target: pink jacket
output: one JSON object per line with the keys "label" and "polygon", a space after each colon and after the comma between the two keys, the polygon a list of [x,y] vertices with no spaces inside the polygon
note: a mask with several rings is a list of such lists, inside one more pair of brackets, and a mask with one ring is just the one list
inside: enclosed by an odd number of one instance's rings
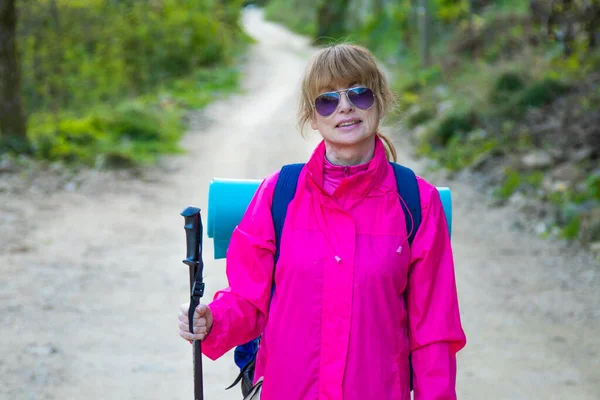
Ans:
{"label": "pink jacket", "polygon": [[382,141],[377,138],[374,156],[366,169],[344,179],[330,196],[323,187],[325,145],[320,143],[300,175],[296,196],[289,206],[282,236],[280,258],[275,271],[276,290],[270,302],[275,246],[275,237],[270,210],[278,171],[263,181],[242,220],[233,233],[227,255],[228,288],[218,292],[210,305],[214,318],[212,330],[203,343],[203,354],[214,360],[232,348],[263,334],[258,356],[255,377],[264,376],[262,400],[393,400],[409,400],[409,356],[412,352],[415,400],[455,399],[456,353],[467,343],[460,321],[451,245],[441,202],[436,188],[418,177],[422,210],[422,222],[411,249],[393,171],[386,159]]}

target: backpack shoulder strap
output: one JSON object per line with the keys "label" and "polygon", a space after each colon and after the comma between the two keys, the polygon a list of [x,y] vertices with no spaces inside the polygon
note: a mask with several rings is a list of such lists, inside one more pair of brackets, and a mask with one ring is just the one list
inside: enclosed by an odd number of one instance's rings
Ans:
{"label": "backpack shoulder strap", "polygon": [[275,188],[272,203],[272,217],[275,230],[276,243],[275,264],[279,257],[280,242],[284,223],[289,203],[294,197],[296,192],[298,180],[301,171],[305,164],[303,163],[285,165],[281,168]]}
{"label": "backpack shoulder strap", "polygon": [[[409,239],[409,245],[412,245],[415,236],[421,222],[421,215],[420,196],[416,176],[413,170],[396,163],[390,162],[393,168],[397,184],[397,189],[399,194],[404,200],[401,204],[405,213],[406,231],[410,232]],[[410,390],[413,391],[413,377],[412,354],[409,355],[410,377]],[[412,216],[412,223],[415,226],[411,226],[411,214]]]}
{"label": "backpack shoulder strap", "polygon": [[[411,232],[409,238],[409,243],[411,246],[421,222],[421,213],[420,198],[417,179],[415,173],[411,169],[396,163],[390,162],[390,163],[393,168],[396,179],[398,192],[404,201],[405,202],[401,202],[405,214],[406,226],[407,232]],[[412,224],[411,221],[411,215],[412,217]]]}

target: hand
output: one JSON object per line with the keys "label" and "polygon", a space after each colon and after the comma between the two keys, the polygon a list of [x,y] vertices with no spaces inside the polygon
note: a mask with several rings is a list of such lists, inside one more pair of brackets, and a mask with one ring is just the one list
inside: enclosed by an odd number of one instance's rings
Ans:
{"label": "hand", "polygon": [[191,334],[189,328],[189,321],[188,317],[189,303],[185,303],[180,306],[179,320],[180,336],[189,341],[198,340],[203,341],[210,332],[213,324],[213,316],[209,306],[200,303],[196,308],[193,318],[193,326],[194,334]]}

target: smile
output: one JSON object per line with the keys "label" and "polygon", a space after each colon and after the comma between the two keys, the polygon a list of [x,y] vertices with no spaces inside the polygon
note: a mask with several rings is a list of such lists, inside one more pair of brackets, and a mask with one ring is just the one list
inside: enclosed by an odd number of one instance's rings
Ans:
{"label": "smile", "polygon": [[346,127],[358,124],[358,123],[362,122],[361,120],[357,119],[355,120],[346,121],[339,123],[340,124],[336,125],[336,128],[342,127]]}

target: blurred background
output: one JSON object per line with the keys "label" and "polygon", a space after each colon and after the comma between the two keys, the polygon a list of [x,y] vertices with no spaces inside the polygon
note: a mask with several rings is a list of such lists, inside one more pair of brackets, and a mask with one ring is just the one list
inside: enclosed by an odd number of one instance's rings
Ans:
{"label": "blurred background", "polygon": [[235,91],[240,78],[239,65],[251,41],[239,22],[243,6],[265,6],[265,17],[309,38],[314,46],[344,39],[369,47],[388,67],[399,102],[391,123],[404,128],[414,142],[418,156],[428,156],[441,168],[454,172],[470,168],[485,174],[499,203],[512,197],[521,208],[532,196],[545,202],[543,209],[531,204],[529,215],[541,220],[536,233],[578,239],[599,249],[600,225],[597,207],[600,194],[599,150],[600,146],[600,107],[599,82],[600,2],[596,0],[278,0],[263,1],[173,0],[132,1],[126,0],[58,0],[16,1],[2,0],[0,26],[3,40],[0,55],[0,148],[6,164],[7,154],[21,154],[41,160],[93,167],[131,167],[155,162],[161,154],[179,152],[178,142],[185,131],[185,111],[200,108],[221,95]]}
{"label": "blurred background", "polygon": [[[600,0],[28,0],[0,0],[0,351],[0,399],[191,399],[191,348],[177,336],[176,315],[189,292],[187,271],[181,263],[185,248],[181,209],[194,203],[205,211],[209,180],[215,177],[262,178],[284,163],[306,161],[319,137],[314,133],[302,138],[294,125],[300,77],[311,54],[321,45],[347,40],[367,47],[380,59],[397,97],[397,108],[385,119],[385,130],[397,145],[401,161],[438,186],[451,186],[454,201],[453,236],[461,311],[469,344],[459,355],[458,393],[461,399],[600,399],[600,294]],[[240,399],[239,389],[223,390],[238,375],[230,353],[216,362],[205,360],[207,399]],[[213,261],[208,238],[205,250],[207,292],[205,301],[227,284],[224,261]]]}

